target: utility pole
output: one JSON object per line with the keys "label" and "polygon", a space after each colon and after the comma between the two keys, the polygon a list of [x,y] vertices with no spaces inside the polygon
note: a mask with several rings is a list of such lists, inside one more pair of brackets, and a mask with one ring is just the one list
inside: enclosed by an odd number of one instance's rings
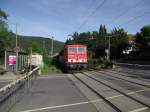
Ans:
{"label": "utility pole", "polygon": [[[29,63],[29,70],[31,73],[32,69],[32,48],[31,46],[30,50]],[[28,85],[28,90],[30,86],[30,78],[28,73],[27,75]]]}
{"label": "utility pole", "polygon": [[52,37],[51,40],[51,58],[53,54],[53,41],[54,37]]}
{"label": "utility pole", "polygon": [[29,59],[30,63],[29,61],[30,65],[30,70],[28,71],[32,71],[32,48],[30,48],[30,61]]}
{"label": "utility pole", "polygon": [[[18,72],[18,52],[16,52],[16,75]],[[18,42],[17,29],[17,23],[15,23],[16,29],[16,49],[18,46]]]}
{"label": "utility pole", "polygon": [[7,52],[5,48],[5,70],[7,70]]}
{"label": "utility pole", "polygon": [[109,58],[108,58],[110,62],[110,49],[111,45],[110,40],[110,36],[107,37],[109,37],[109,41],[108,50],[108,54]]}
{"label": "utility pole", "polygon": [[106,50],[105,51],[107,54],[107,61],[110,61],[110,54],[111,46],[110,37],[112,36],[105,36],[108,37],[108,41],[106,42],[108,42],[108,46]]}

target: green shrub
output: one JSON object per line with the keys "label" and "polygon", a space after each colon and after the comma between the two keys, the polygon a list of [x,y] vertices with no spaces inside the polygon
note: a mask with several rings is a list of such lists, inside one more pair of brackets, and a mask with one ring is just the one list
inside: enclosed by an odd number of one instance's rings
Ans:
{"label": "green shrub", "polygon": [[53,72],[57,73],[60,73],[61,71],[61,70],[57,68],[53,65],[49,65],[45,64],[44,65],[42,69],[42,74],[55,73]]}
{"label": "green shrub", "polygon": [[98,59],[90,59],[89,62],[89,68],[99,69],[104,68],[102,69],[112,68],[113,64],[111,61],[108,61],[101,57]]}

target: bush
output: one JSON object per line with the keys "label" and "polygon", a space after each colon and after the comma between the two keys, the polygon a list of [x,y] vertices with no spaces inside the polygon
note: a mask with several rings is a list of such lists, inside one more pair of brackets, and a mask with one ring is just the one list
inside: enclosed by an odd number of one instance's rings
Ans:
{"label": "bush", "polygon": [[57,68],[53,65],[49,65],[45,64],[44,65],[42,69],[42,74],[55,73],[53,72],[60,73],[61,71],[61,70]]}
{"label": "bush", "polygon": [[90,59],[89,62],[89,68],[99,69],[106,68],[104,69],[111,68],[112,68],[113,64],[111,61],[108,61],[103,58],[100,57],[99,59]]}

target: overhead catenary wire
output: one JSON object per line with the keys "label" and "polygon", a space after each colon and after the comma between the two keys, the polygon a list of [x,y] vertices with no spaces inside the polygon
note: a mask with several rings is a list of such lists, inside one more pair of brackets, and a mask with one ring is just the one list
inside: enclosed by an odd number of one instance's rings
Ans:
{"label": "overhead catenary wire", "polygon": [[144,13],[136,16],[125,22],[119,25],[119,27],[120,27],[133,21],[137,19],[146,15],[146,14],[150,14],[150,11],[148,11]]}
{"label": "overhead catenary wire", "polygon": [[143,0],[139,0],[139,2],[138,2],[134,5],[133,6],[128,8],[128,9],[123,11],[122,13],[115,17],[113,22],[117,22],[115,21],[119,19],[130,11],[137,7],[137,6],[141,4],[142,1],[143,3]]}
{"label": "overhead catenary wire", "polygon": [[88,21],[91,16],[95,14],[98,9],[102,7],[107,0],[102,0],[104,1],[100,2],[100,4],[91,12],[83,22],[78,28],[77,31],[81,29]]}
{"label": "overhead catenary wire", "polygon": [[[78,28],[76,31],[79,31],[88,21],[91,16],[95,14],[97,10],[103,6],[106,1],[107,0],[104,0],[101,2],[100,3],[87,17],[83,22]],[[142,17],[147,14],[150,13],[150,11],[149,11],[147,12],[146,12],[137,16],[136,16],[129,20],[125,22],[124,22],[118,26],[118,28],[123,26],[124,25],[129,23],[141,17]],[[129,9],[131,11],[132,10],[138,6],[142,1],[143,3],[143,0],[138,0],[140,1],[136,3],[136,4],[129,8],[118,16],[117,15],[118,18],[117,19],[128,13]]]}
{"label": "overhead catenary wire", "polygon": [[86,12],[91,10],[93,5],[95,4],[93,3],[97,1],[95,0],[91,0],[90,4],[87,8]]}

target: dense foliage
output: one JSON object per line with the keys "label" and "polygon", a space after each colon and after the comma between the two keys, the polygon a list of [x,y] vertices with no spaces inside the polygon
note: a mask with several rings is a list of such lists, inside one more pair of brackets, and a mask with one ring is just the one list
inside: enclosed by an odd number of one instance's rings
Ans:
{"label": "dense foliage", "polygon": [[138,50],[138,51],[132,53],[131,55],[134,55],[134,58],[131,58],[132,60],[145,61],[144,64],[148,64],[150,61],[150,51],[149,53],[150,49],[150,25],[147,25],[141,28],[140,33],[139,31],[136,35],[136,46]]}
{"label": "dense foliage", "polygon": [[116,58],[120,58],[122,54],[123,50],[125,50],[128,45],[127,34],[128,33],[124,31],[124,29],[119,28],[115,28],[109,33],[108,33],[106,28],[105,25],[100,25],[99,30],[97,31],[89,32],[85,32],[81,33],[75,32],[72,36],[72,38],[67,40],[66,43],[66,44],[75,43],[79,43],[86,44],[88,46],[89,52],[92,58],[102,58],[106,59],[106,49],[108,49],[109,45],[109,40],[110,38],[111,57],[112,59]]}
{"label": "dense foliage", "polygon": [[[139,44],[139,47],[147,46],[149,45],[150,41],[150,25],[146,25],[148,26],[143,26],[145,27],[141,28],[140,33],[139,31],[136,35],[137,37],[136,41],[137,43],[137,47]],[[140,45],[141,45],[142,46],[140,46]]]}

